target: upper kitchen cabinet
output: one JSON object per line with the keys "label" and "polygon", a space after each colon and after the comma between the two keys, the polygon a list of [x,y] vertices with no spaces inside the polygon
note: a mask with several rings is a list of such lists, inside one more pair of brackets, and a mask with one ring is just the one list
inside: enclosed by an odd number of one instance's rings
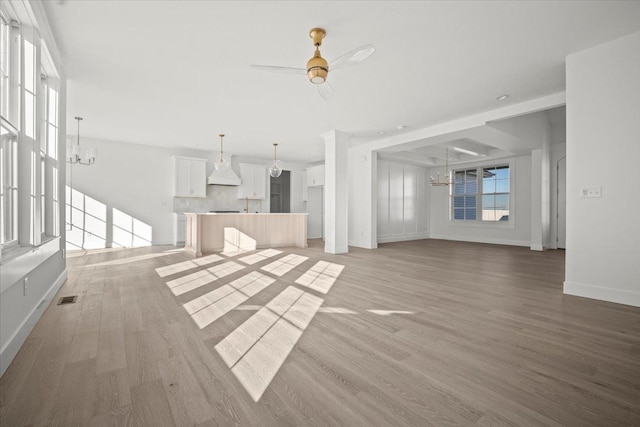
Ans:
{"label": "upper kitchen cabinet", "polygon": [[246,198],[251,199],[266,199],[266,168],[260,165],[244,164],[240,164],[241,176],[242,183],[239,189],[239,198],[244,199]]}
{"label": "upper kitchen cabinet", "polygon": [[174,197],[206,197],[206,159],[173,156],[174,172]]}
{"label": "upper kitchen cabinet", "polygon": [[307,186],[309,187],[320,186],[324,186],[325,169],[325,165],[319,165],[311,167],[306,169],[307,175]]}

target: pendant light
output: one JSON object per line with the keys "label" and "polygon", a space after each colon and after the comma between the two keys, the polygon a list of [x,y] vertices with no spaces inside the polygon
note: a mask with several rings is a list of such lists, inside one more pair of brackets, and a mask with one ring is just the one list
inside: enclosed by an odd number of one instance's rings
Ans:
{"label": "pendant light", "polygon": [[80,145],[80,121],[84,119],[81,117],[74,117],[77,122],[77,139],[76,144],[71,144],[71,152],[67,159],[67,163],[74,164],[79,164],[88,166],[94,164],[96,159],[96,149],[89,149],[84,152],[82,152]]}
{"label": "pendant light", "polygon": [[453,185],[453,178],[450,173],[448,165],[448,146],[445,149],[445,173],[444,178],[445,179],[441,180],[439,171],[436,180],[432,175],[430,178],[430,186],[448,186]]}
{"label": "pendant light", "polygon": [[221,138],[220,145],[220,156],[219,158],[214,164],[216,170],[222,170],[229,169],[230,165],[230,161],[225,161],[223,151],[223,139],[225,135],[223,134],[219,134],[220,138]]}
{"label": "pendant light", "polygon": [[274,159],[273,164],[269,170],[270,172],[270,176],[274,178],[278,178],[281,174],[282,170],[279,165],[279,161],[277,159],[277,148],[278,144],[274,142],[273,147],[274,145]]}

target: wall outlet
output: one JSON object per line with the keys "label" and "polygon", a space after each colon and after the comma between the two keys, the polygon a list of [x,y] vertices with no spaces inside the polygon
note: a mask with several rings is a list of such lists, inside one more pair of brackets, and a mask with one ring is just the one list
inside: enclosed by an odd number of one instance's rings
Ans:
{"label": "wall outlet", "polygon": [[27,294],[28,283],[28,279],[26,276],[23,281],[23,296],[26,296]]}
{"label": "wall outlet", "polygon": [[582,187],[580,191],[580,197],[583,198],[598,198],[602,197],[601,191],[601,187],[594,187],[590,188]]}

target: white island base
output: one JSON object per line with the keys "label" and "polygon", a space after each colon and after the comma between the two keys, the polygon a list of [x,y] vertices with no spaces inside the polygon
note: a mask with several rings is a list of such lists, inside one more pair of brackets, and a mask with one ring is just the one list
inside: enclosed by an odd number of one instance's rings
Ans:
{"label": "white island base", "polygon": [[307,248],[307,213],[301,213],[208,213],[204,214],[186,213],[185,250],[197,257],[218,252],[232,252],[253,250],[263,248],[294,246]]}

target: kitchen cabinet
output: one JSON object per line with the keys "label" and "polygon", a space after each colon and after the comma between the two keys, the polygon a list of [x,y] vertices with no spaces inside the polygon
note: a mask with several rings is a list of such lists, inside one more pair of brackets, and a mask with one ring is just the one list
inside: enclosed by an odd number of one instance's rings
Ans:
{"label": "kitchen cabinet", "polygon": [[174,240],[174,246],[179,246],[184,245],[185,241],[186,219],[185,215],[183,214],[174,213],[174,234],[173,232]]}
{"label": "kitchen cabinet", "polygon": [[174,197],[206,197],[206,159],[173,156],[174,170]]}
{"label": "kitchen cabinet", "polygon": [[244,164],[240,164],[241,178],[242,183],[239,189],[239,193],[238,197],[241,199],[260,199],[262,200],[266,198],[266,168],[260,165]]}
{"label": "kitchen cabinet", "polygon": [[307,187],[324,186],[325,169],[324,165],[319,165],[311,167],[306,169],[307,173]]}

